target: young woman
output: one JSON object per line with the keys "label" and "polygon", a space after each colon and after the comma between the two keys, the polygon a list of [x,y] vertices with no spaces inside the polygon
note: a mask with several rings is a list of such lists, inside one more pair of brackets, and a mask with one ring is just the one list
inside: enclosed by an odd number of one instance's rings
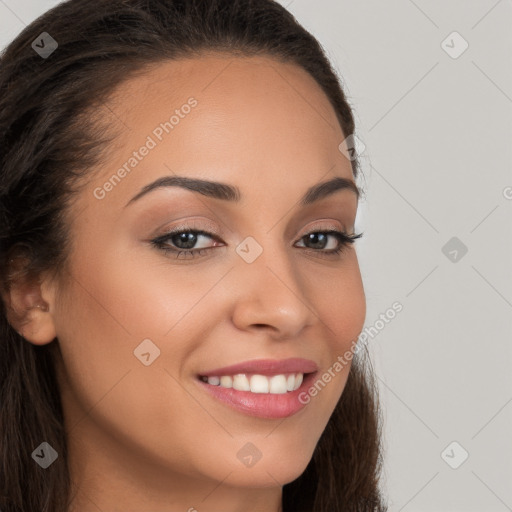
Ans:
{"label": "young woman", "polygon": [[26,28],[2,53],[0,72],[0,261],[2,301],[0,320],[0,509],[4,512],[186,512],[364,512],[386,510],[378,487],[381,465],[380,416],[374,379],[361,350],[353,353],[366,316],[365,297],[356,254],[354,225],[359,195],[357,161],[347,142],[354,133],[353,117],[339,81],[317,41],[283,7],[271,0],[70,0],[55,7]]}

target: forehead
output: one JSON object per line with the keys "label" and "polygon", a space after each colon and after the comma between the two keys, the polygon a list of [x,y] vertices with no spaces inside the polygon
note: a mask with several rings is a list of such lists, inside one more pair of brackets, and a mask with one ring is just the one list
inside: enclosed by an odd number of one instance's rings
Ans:
{"label": "forehead", "polygon": [[[153,64],[114,90],[107,105],[111,120],[119,133],[114,149],[101,174],[94,180],[93,187],[103,183],[124,166],[123,179],[109,194],[109,201],[125,201],[151,180],[164,175],[175,174],[221,181],[238,185],[241,190],[264,183],[278,188],[282,185],[301,194],[305,188],[318,181],[336,176],[352,177],[351,164],[337,149],[344,136],[329,100],[315,80],[304,69],[292,64],[285,64],[268,57],[234,57],[230,55],[212,54],[199,57]],[[152,146],[142,158],[132,154],[145,146]]]}
{"label": "forehead", "polygon": [[144,118],[151,112],[158,111],[162,116],[167,108],[171,108],[184,97],[193,95],[211,108],[221,106],[226,113],[237,109],[240,116],[246,114],[252,104],[261,107],[281,102],[283,107],[294,105],[297,116],[316,116],[332,129],[339,128],[336,117],[328,99],[312,76],[302,68],[292,63],[284,63],[270,57],[262,56],[242,57],[219,53],[211,53],[199,57],[160,62],[148,65],[133,78],[129,79],[114,90],[110,99],[111,105],[122,114],[133,120]]}

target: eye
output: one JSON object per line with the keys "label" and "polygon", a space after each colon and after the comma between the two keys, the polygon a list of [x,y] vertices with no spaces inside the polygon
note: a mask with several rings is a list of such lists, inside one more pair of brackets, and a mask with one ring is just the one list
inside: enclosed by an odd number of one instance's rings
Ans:
{"label": "eye", "polygon": [[[208,252],[212,249],[223,245],[223,243],[216,235],[203,230],[192,229],[181,227],[169,232],[150,241],[154,246],[177,259],[190,259],[201,256]],[[334,256],[338,255],[358,238],[362,237],[362,233],[350,235],[342,231],[330,230],[324,231],[314,231],[302,236],[299,242],[304,241],[304,248],[315,253],[321,253],[326,256]],[[208,239],[213,240],[213,245],[208,245]]]}
{"label": "eye", "polygon": [[[159,249],[176,258],[193,258],[206,252],[214,247],[205,245],[207,239],[213,239],[220,245],[221,243],[217,236],[202,230],[180,228],[165,234],[151,240],[151,243]],[[201,247],[196,247],[198,243]]]}
{"label": "eye", "polygon": [[[350,235],[344,232],[335,230],[328,230],[326,231],[317,231],[311,232],[301,237],[300,241],[304,241],[307,244],[306,248],[314,251],[323,253],[327,256],[335,256],[340,254],[347,249],[349,245],[353,244],[355,240],[362,237],[364,233],[354,234]],[[329,250],[324,250],[329,246],[330,246]]]}

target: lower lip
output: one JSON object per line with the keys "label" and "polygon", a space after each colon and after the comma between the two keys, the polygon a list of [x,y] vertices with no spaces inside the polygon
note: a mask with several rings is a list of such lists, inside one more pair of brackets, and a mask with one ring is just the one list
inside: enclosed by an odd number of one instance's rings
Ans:
{"label": "lower lip", "polygon": [[237,410],[248,415],[271,419],[285,418],[295,414],[305,407],[308,403],[303,403],[299,400],[299,396],[304,396],[304,393],[314,378],[316,372],[304,376],[301,386],[296,390],[282,394],[260,393],[254,393],[247,391],[239,391],[232,388],[225,388],[218,385],[211,385],[199,379],[197,381],[203,388],[207,392],[215,398],[227,404]]}

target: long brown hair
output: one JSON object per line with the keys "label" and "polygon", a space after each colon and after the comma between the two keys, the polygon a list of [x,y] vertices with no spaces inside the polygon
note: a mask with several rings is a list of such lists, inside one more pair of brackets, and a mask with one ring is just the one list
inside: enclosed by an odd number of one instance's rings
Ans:
{"label": "long brown hair", "polygon": [[[214,50],[240,56],[263,55],[300,66],[313,77],[330,100],[345,136],[354,134],[354,118],[338,77],[317,40],[284,8],[272,0],[69,0],[50,10],[28,26],[6,47],[0,58],[0,285],[5,292],[15,277],[11,261],[25,262],[16,272],[38,277],[43,270],[57,273],[66,264],[70,238],[64,214],[81,181],[102,163],[115,136],[97,114],[115,86],[156,63]],[[70,477],[66,457],[66,440],[60,396],[53,363],[59,340],[39,347],[24,340],[7,321],[7,305],[0,301],[0,509],[4,512],[66,512],[70,501]],[[381,422],[377,390],[367,354],[360,350],[353,360],[346,387],[303,475],[283,488],[283,512],[371,512],[387,510],[378,487],[382,461]],[[44,471],[33,461],[30,454],[45,440],[60,454],[58,460]],[[59,44],[52,54],[41,56],[31,44],[45,31]],[[358,159],[351,161],[354,177],[358,175]]]}

